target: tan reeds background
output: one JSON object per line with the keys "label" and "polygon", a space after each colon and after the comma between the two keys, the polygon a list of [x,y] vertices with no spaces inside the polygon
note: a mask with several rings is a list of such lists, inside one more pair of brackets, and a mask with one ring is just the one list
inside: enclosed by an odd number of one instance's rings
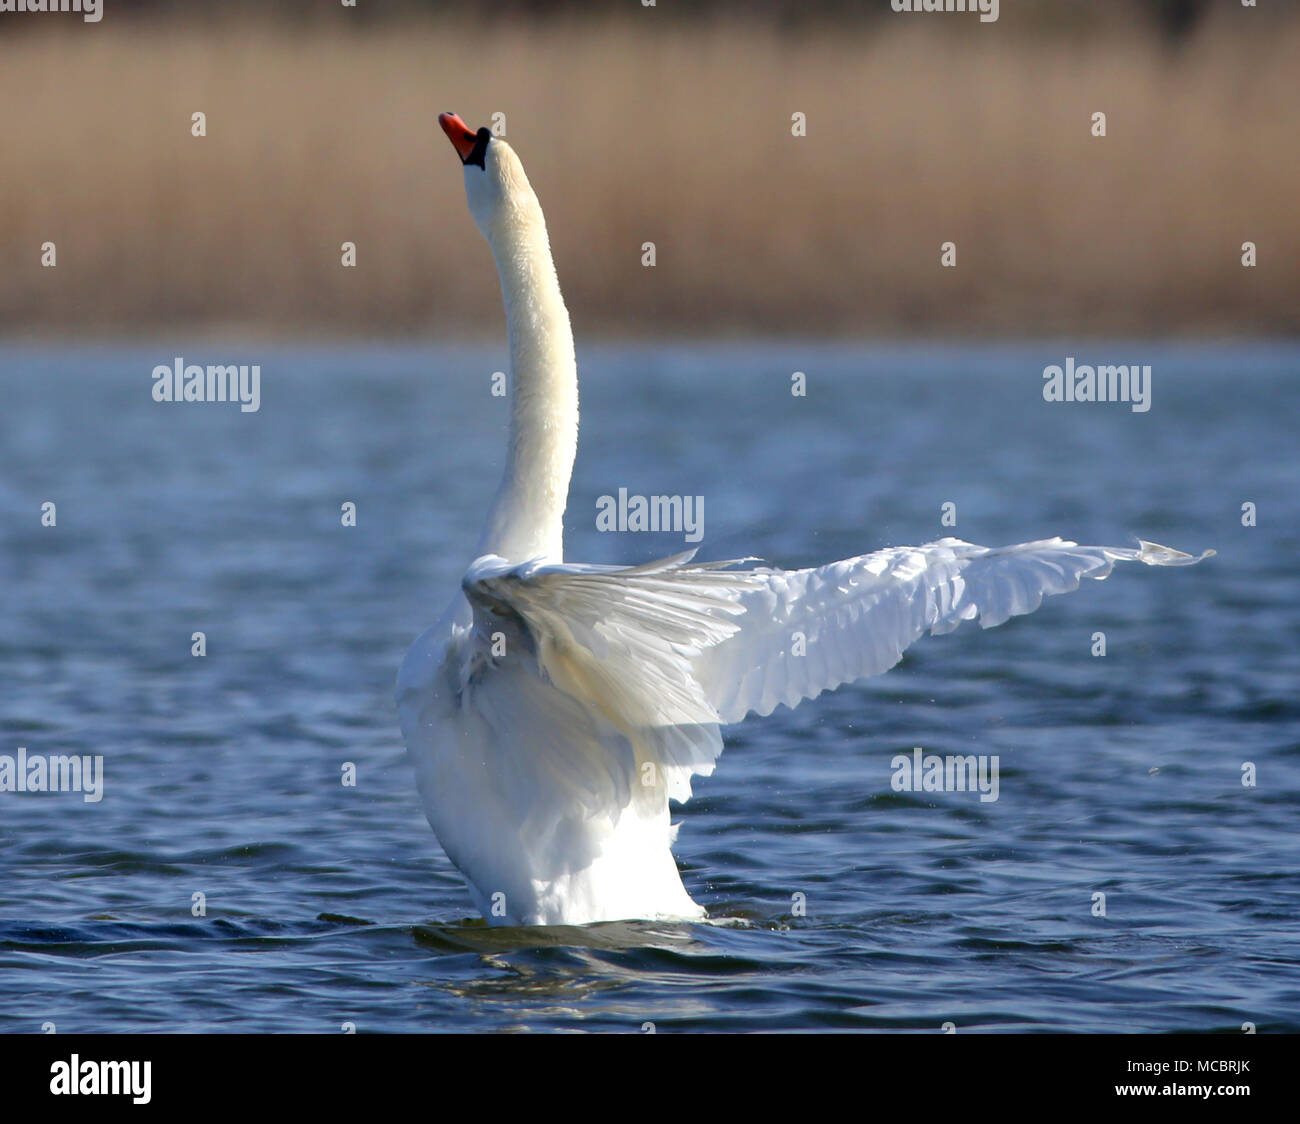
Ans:
{"label": "tan reeds background", "polygon": [[[1300,26],[1293,20],[1250,35],[1225,7],[1176,53],[1135,27],[1027,38],[1003,23],[982,27],[964,17],[902,17],[865,30],[782,32],[730,23],[647,31],[645,22],[480,28],[459,24],[380,28],[363,34],[266,26],[110,26],[16,37],[1,46],[0,327],[7,335],[85,336],[199,329],[245,333],[498,335],[501,316],[492,264],[465,210],[460,165],[436,125],[436,112],[452,108],[477,127],[499,110],[546,209],[563,285],[581,334],[697,334],[1288,334],[1300,327],[1300,99],[1295,95]],[[940,268],[940,243],[957,243],[958,268]],[[1240,244],[1258,243],[1259,267],[1242,269]],[[357,242],[358,268],[340,267],[342,241]],[[1090,136],[1092,111],[1108,113],[1108,137]],[[640,267],[642,242],[657,243],[658,267]],[[42,242],[57,243],[57,268],[40,267]],[[808,137],[791,137],[792,112],[807,113]],[[190,136],[193,111],[207,113],[207,138]]]}

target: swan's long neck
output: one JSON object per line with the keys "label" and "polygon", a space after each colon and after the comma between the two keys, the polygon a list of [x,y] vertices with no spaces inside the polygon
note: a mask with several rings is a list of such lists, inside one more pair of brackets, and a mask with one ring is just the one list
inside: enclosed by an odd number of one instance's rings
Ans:
{"label": "swan's long neck", "polygon": [[543,557],[554,562],[563,560],[563,517],[576,450],[578,425],[578,403],[576,361],[570,320],[562,298],[540,207],[529,191],[526,203],[510,210],[507,221],[496,223],[488,235],[500,278],[507,318],[511,370],[509,388],[511,411],[508,452],[503,480],[490,510],[477,553],[494,553],[514,562]]}

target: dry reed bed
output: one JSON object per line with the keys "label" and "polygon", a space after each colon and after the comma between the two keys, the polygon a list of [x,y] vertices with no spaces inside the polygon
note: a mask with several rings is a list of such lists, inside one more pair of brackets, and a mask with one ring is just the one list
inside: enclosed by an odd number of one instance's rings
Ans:
{"label": "dry reed bed", "polygon": [[[1032,42],[931,20],[873,35],[798,37],[728,26],[651,34],[623,25],[482,32],[454,26],[365,34],[129,30],[18,39],[0,47],[1,142],[6,174],[0,188],[0,326],[9,334],[213,329],[282,332],[496,334],[500,319],[494,272],[464,209],[460,172],[434,118],[449,107],[477,126],[500,109],[545,207],[568,300],[583,333],[962,334],[1295,332],[1299,321],[1300,105],[1284,61],[1300,56],[1300,29],[1248,40],[1213,22],[1184,52],[1169,56],[1138,34]],[[1238,246],[1248,238],[1260,244],[1260,266],[1242,270]],[[939,244],[957,242],[958,268],[939,267]],[[339,244],[358,243],[358,269],[340,267]],[[1107,111],[1109,137],[1090,136],[1089,114]],[[39,245],[57,242],[58,268],[40,268]],[[640,267],[642,242],[657,243],[658,267]],[[808,137],[790,136],[790,114],[807,113]],[[208,136],[190,136],[192,111],[207,113]]]}

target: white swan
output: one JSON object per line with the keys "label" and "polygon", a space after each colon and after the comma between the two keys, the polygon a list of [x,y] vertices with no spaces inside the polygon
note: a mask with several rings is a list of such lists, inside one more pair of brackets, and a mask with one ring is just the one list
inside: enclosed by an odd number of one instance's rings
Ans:
{"label": "white swan", "polygon": [[[1137,549],[1080,546],[1058,538],[992,549],[948,539],[913,548],[893,548],[799,572],[691,562],[692,553],[630,568],[565,563],[562,548],[562,520],[576,448],[578,420],[576,363],[569,319],[558,285],[541,208],[514,150],[484,128],[474,133],[453,113],[438,119],[462,159],[469,210],[495,255],[508,319],[512,397],[508,456],[504,476],[462,587],[440,621],[416,640],[401,666],[397,694],[401,723],[429,822],[489,923],[544,925],[641,918],[701,919],[705,912],[687,895],[673,858],[669,800],[686,801],[693,774],[709,775],[722,749],[719,727],[884,671],[924,632],[941,633],[977,616],[986,628],[1037,608],[1045,595],[1075,590],[1081,577],[1104,578],[1117,560],[1180,566],[1200,559],[1143,541]],[[795,633],[805,637],[806,654],[793,654]]]}

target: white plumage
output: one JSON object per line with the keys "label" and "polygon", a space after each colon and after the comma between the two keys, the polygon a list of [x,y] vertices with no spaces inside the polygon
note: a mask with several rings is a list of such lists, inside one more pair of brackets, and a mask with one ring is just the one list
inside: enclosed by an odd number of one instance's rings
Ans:
{"label": "white plumage", "polygon": [[494,251],[507,305],[514,385],[507,470],[474,560],[444,617],[415,642],[398,673],[398,711],[430,824],[489,922],[548,925],[634,918],[701,918],[673,862],[669,801],[689,799],[692,775],[709,775],[723,747],[719,727],[890,669],[914,640],[977,618],[987,628],[1037,608],[1045,595],[1074,591],[1083,577],[1105,578],[1116,560],[1182,566],[1200,559],[1144,541],[1135,549],[1082,546],[1056,538],[990,550],[951,538],[919,547],[893,548],[803,571],[743,567],[749,562],[697,564],[690,553],[628,569],[562,562],[562,517],[577,434],[576,370],[569,324],[555,277],[541,211],[516,157],[504,142],[471,132],[452,114],[439,119],[463,159],[471,211]]}

